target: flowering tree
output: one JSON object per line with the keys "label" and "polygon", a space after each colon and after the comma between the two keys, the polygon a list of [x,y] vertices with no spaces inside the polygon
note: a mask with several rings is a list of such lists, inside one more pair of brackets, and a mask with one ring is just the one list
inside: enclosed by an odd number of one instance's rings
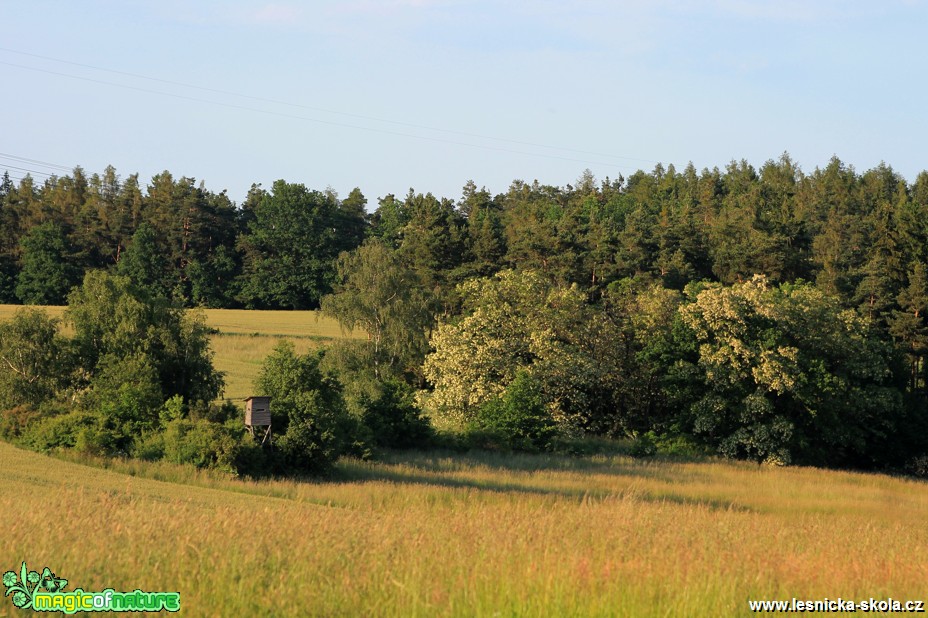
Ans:
{"label": "flowering tree", "polygon": [[868,320],[852,310],[843,310],[837,299],[806,283],[772,285],[761,275],[731,287],[709,285],[696,294],[693,302],[681,308],[681,315],[698,343],[698,365],[703,386],[702,394],[690,408],[692,431],[717,445],[722,454],[783,463],[798,461],[813,463],[863,463],[896,428],[902,414],[896,359],[891,346],[873,336]]}

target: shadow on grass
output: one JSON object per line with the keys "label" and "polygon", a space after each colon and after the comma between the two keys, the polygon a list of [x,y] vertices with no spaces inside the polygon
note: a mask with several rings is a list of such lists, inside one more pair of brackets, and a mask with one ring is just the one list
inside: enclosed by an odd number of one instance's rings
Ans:
{"label": "shadow on grass", "polygon": [[497,494],[531,495],[583,502],[587,501],[632,500],[642,502],[664,504],[668,503],[729,511],[750,511],[751,509],[735,502],[714,498],[697,498],[670,491],[649,491],[633,484],[618,490],[599,487],[546,487],[534,483],[466,477],[468,473],[483,471],[533,474],[537,472],[580,472],[631,479],[653,480],[678,485],[699,481],[707,476],[700,473],[667,470],[667,464],[655,461],[642,462],[623,457],[600,461],[553,455],[504,454],[487,452],[455,453],[416,452],[412,453],[389,453],[375,465],[359,462],[342,462],[330,480],[334,482],[362,483],[367,482],[387,482],[399,485],[414,485],[453,489],[464,489]]}
{"label": "shadow on grass", "polygon": [[699,461],[657,457],[640,459],[618,452],[588,456],[578,456],[562,454],[549,454],[513,453],[477,450],[463,452],[439,450],[424,451],[386,451],[374,460],[379,464],[412,467],[426,472],[439,474],[464,473],[481,470],[504,473],[523,473],[528,474],[549,472],[585,473],[599,475],[651,479],[673,484],[710,479],[708,475],[690,468],[685,471],[681,469],[682,464],[695,463]]}
{"label": "shadow on grass", "polygon": [[230,332],[212,329],[209,334],[213,336],[235,338],[247,338],[251,339],[260,338],[265,338],[278,340],[282,339],[293,340],[311,340],[319,342],[329,342],[338,337],[332,336],[312,334],[296,334],[276,333],[254,332]]}

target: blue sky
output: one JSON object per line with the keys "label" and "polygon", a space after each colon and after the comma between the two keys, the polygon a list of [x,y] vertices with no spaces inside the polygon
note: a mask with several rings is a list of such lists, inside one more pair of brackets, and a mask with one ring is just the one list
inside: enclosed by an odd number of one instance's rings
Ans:
{"label": "blue sky", "polygon": [[374,207],[378,196],[415,190],[458,199],[467,179],[500,193],[515,179],[561,185],[573,182],[588,167],[599,179],[651,168],[657,163],[714,167],[742,157],[757,166],[787,150],[807,172],[836,155],[862,172],[884,160],[911,181],[925,167],[928,126],[925,111],[928,8],[923,0],[869,2],[828,0],[604,1],[323,0],[315,2],[131,0],[17,3],[1,0],[0,77],[3,81],[0,169],[20,167],[48,173],[55,169],[11,156],[98,172],[111,163],[122,176],[138,172],[144,184],[161,170],[194,177],[240,203],[252,182],[268,185],[279,178],[345,194],[358,185]]}

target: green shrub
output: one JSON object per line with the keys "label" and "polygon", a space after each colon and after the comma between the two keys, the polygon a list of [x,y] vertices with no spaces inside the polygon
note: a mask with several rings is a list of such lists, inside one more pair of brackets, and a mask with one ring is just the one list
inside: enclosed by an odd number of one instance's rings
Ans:
{"label": "green shrub", "polygon": [[654,435],[654,441],[659,455],[676,458],[687,459],[697,459],[710,456],[715,453],[703,443],[688,435],[677,433],[670,433],[668,434],[660,434]]}
{"label": "green shrub", "polygon": [[424,417],[414,401],[414,389],[400,380],[391,379],[377,384],[373,394],[363,394],[356,405],[361,409],[361,420],[371,432],[373,443],[380,447],[403,449],[429,447],[432,443],[433,431],[428,419]]}
{"label": "green shrub", "polygon": [[277,461],[279,457],[279,451],[270,449],[263,446],[249,435],[243,434],[231,456],[229,463],[238,475],[259,478],[273,474],[278,471]]}
{"label": "green shrub", "polygon": [[631,455],[635,457],[650,457],[656,455],[658,451],[658,447],[655,441],[653,432],[646,432],[636,437],[632,444],[631,451]]}
{"label": "green shrub", "polygon": [[484,432],[484,439],[499,439],[506,448],[529,451],[551,450],[553,441],[557,434],[557,426],[544,404],[539,383],[535,378],[525,371],[520,370],[501,396],[490,400],[480,407],[471,426],[471,431],[475,429]]}
{"label": "green shrub", "polygon": [[693,437],[678,433],[662,434],[650,431],[636,437],[632,444],[630,454],[635,457],[643,457],[659,455],[672,458],[695,459],[712,455],[712,449],[697,441]]}
{"label": "green shrub", "polygon": [[163,431],[146,432],[136,440],[131,453],[133,457],[149,461],[156,461],[164,458],[165,448],[165,439]]}
{"label": "green shrub", "polygon": [[55,398],[58,393],[67,387],[73,364],[73,356],[70,344],[58,334],[58,321],[51,318],[41,309],[20,308],[10,320],[0,323],[0,357],[3,361],[0,365],[0,408],[12,408],[19,405],[30,405],[37,408],[42,404]]}
{"label": "green shrub", "polygon": [[286,431],[274,444],[274,448],[279,450],[284,473],[297,472],[311,474],[324,474],[329,472],[336,459],[347,450],[352,438],[346,431],[347,426],[351,426],[351,418],[342,410],[327,407],[317,391],[311,391],[288,396],[286,399],[274,402],[278,413],[285,412],[288,420]]}
{"label": "green shrub", "polygon": [[923,454],[911,458],[906,462],[904,470],[909,474],[921,478],[928,478],[928,455]]}
{"label": "green shrub", "polygon": [[27,405],[20,405],[8,410],[0,412],[0,438],[10,441],[14,441],[18,439],[35,423],[40,421],[42,417],[41,413]]}
{"label": "green shrub", "polygon": [[363,457],[369,454],[369,430],[355,417],[348,413],[339,382],[320,370],[320,362],[324,356],[324,350],[301,355],[296,354],[291,343],[281,342],[265,360],[261,372],[255,382],[255,392],[272,397],[273,401],[271,411],[276,438],[274,461],[281,473],[323,474],[328,472],[336,459],[344,453]]}
{"label": "green shrub", "polygon": [[108,448],[112,454],[127,454],[132,450],[135,439],[144,432],[156,429],[160,423],[159,414],[164,404],[156,370],[143,354],[123,359],[110,356],[101,361],[101,371],[92,379],[90,390],[81,402],[82,409],[98,414],[105,419],[105,426],[111,435],[113,444]]}
{"label": "green shrub", "polygon": [[172,421],[184,418],[187,414],[186,406],[182,396],[178,395],[174,395],[165,401],[160,408],[158,412],[158,417],[160,421],[161,425],[165,425]]}
{"label": "green shrub", "polygon": [[122,430],[110,420],[95,414],[96,418],[96,423],[89,423],[77,433],[74,447],[78,452],[99,457],[104,456],[128,456],[133,442],[133,437],[127,437]]}
{"label": "green shrub", "polygon": [[559,453],[575,456],[585,457],[598,456],[624,456],[631,455],[634,443],[627,439],[618,439],[592,435],[573,436],[569,435],[558,435],[552,441],[552,450]]}
{"label": "green shrub", "polygon": [[22,442],[31,448],[42,451],[50,451],[67,448],[76,448],[80,440],[84,448],[88,446],[87,439],[79,440],[79,435],[88,432],[93,435],[98,434],[101,420],[96,414],[83,411],[76,411],[71,413],[46,417],[36,423],[32,424],[22,436]]}
{"label": "green shrub", "polygon": [[242,409],[230,400],[226,400],[221,403],[215,403],[195,402],[189,406],[189,418],[194,419],[202,419],[215,423],[224,424],[230,421],[236,421],[239,425],[243,424],[244,413]]}
{"label": "green shrub", "polygon": [[176,419],[166,424],[163,434],[163,459],[172,463],[193,465],[199,468],[215,468],[231,472],[237,472],[235,465],[237,451],[242,441],[242,436],[238,435],[225,426],[203,420]]}

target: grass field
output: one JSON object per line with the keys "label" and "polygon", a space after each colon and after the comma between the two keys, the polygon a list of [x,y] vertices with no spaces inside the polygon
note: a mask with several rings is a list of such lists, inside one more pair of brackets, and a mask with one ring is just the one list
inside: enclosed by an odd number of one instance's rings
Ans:
{"label": "grass field", "polygon": [[[44,456],[0,443],[1,571],[17,568],[23,560],[39,570],[46,566],[72,582],[68,589],[180,591],[183,616],[749,616],[748,599],[928,599],[928,484],[880,475],[716,462],[686,463],[626,458],[472,454],[393,454],[378,462],[341,461],[331,482],[268,481],[252,482],[162,463],[103,460],[88,465]],[[313,313],[208,311],[218,366],[230,374],[228,397],[245,396],[264,356],[281,337],[292,340],[301,351],[341,335],[335,323],[317,319]],[[0,615],[15,615],[9,598],[0,598]],[[0,307],[0,320],[16,308]]]}
{"label": "grass field", "polygon": [[211,309],[205,311],[207,323],[220,332],[211,337],[212,347],[215,353],[214,363],[217,369],[225,373],[226,384],[224,398],[241,399],[253,395],[252,382],[265,358],[282,339],[291,341],[299,354],[324,344],[328,340],[344,336],[336,322],[315,311],[256,311]]}
{"label": "grass field", "polygon": [[[777,469],[745,464],[638,461],[622,457],[576,459],[552,456],[398,454],[381,463],[341,462],[337,481],[318,483],[288,481],[246,482],[162,464],[111,462],[109,470],[53,459],[0,443],[2,542],[0,570],[12,569],[24,561],[40,569],[46,566],[85,590],[167,590],[180,592],[183,616],[746,616],[748,599],[884,598],[921,599],[928,595],[928,485],[882,476],[791,468]],[[8,599],[0,599],[0,614],[13,612]]]}
{"label": "grass field", "polygon": [[[223,398],[239,400],[254,394],[251,385],[264,359],[282,339],[291,341],[298,353],[303,353],[332,339],[344,336],[336,322],[315,311],[260,311],[209,309],[204,310],[207,324],[219,332],[211,336],[212,347],[215,353],[214,366],[225,373],[226,385]],[[14,305],[0,305],[0,321],[10,318],[20,306]],[[65,307],[40,307],[54,317],[60,318],[63,314]]]}

